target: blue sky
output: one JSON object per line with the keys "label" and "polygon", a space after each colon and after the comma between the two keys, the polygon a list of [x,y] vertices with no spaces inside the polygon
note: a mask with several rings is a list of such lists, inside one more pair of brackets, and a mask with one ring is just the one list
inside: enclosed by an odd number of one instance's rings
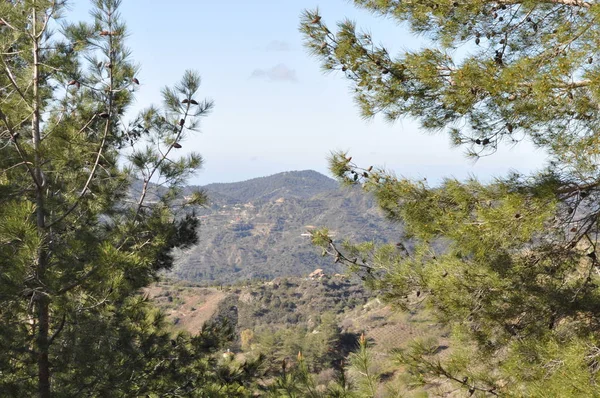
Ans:
{"label": "blue sky", "polygon": [[[348,150],[358,164],[383,166],[399,175],[436,181],[445,176],[465,177],[475,175],[485,179],[511,170],[529,171],[542,164],[544,155],[527,144],[501,149],[497,154],[474,163],[466,159],[462,150],[451,148],[447,136],[422,134],[414,122],[406,120],[391,124],[378,118],[366,121],[359,117],[347,81],[339,74],[323,74],[316,59],[312,58],[302,46],[302,38],[297,28],[302,9],[319,7],[324,20],[330,27],[345,17],[356,20],[360,26],[372,32],[375,41],[384,43],[392,53],[416,46],[417,39],[392,21],[375,17],[344,0],[231,0],[227,1],[181,0],[123,0],[121,11],[130,31],[129,45],[142,68],[138,78],[141,82],[136,109],[160,102],[160,88],[175,83],[186,69],[196,69],[202,76],[201,97],[210,97],[217,103],[214,112],[203,121],[202,132],[184,142],[184,150],[193,150],[202,154],[206,162],[204,167],[190,183],[201,185],[216,182],[230,182],[268,175],[283,171],[312,169],[328,175],[326,158],[331,150]],[[78,0],[69,14],[69,18],[88,19],[89,2]]]}

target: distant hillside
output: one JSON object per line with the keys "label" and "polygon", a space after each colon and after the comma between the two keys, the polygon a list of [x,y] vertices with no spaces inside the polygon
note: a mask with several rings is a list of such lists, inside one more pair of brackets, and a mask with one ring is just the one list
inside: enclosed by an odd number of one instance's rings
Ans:
{"label": "distant hillside", "polygon": [[338,189],[338,183],[334,180],[316,172],[311,170],[299,171],[285,172],[266,177],[262,177],[235,183],[217,183],[204,186],[203,189],[210,193],[212,198],[222,201],[226,200],[232,203],[243,203],[261,201],[267,201],[280,198],[309,198],[321,193]]}
{"label": "distant hillside", "polygon": [[398,238],[398,231],[387,223],[377,209],[372,198],[357,189],[339,187],[336,181],[313,171],[293,171],[237,183],[213,184],[203,187],[210,199],[210,206],[197,212],[201,222],[198,245],[179,253],[173,274],[178,278],[195,281],[212,281],[228,283],[246,279],[271,279],[282,276],[305,275],[317,268],[322,268],[331,273],[344,271],[329,258],[321,256],[318,249],[310,245],[309,238],[303,235],[308,229],[327,226],[338,237],[362,241],[371,240],[382,242]]}
{"label": "distant hillside", "polygon": [[338,274],[337,276],[327,275],[320,278],[277,278],[269,282],[256,282],[241,286],[226,286],[221,289],[208,287],[197,287],[187,282],[164,281],[144,289],[146,295],[160,308],[165,311],[169,320],[174,323],[176,329],[182,329],[196,334],[206,321],[217,316],[227,315],[231,311],[235,312],[234,326],[240,331],[244,329],[267,325],[284,328],[288,326],[307,322],[318,315],[328,311],[338,314],[361,307],[374,297],[372,293],[366,291],[359,281]]}
{"label": "distant hillside", "polygon": [[[380,301],[373,292],[366,291],[361,282],[341,275],[325,275],[317,278],[280,278],[267,282],[255,282],[217,288],[196,286],[192,283],[183,281],[164,281],[144,289],[147,297],[165,312],[174,329],[197,333],[205,322],[226,318],[230,325],[235,327],[237,339],[228,346],[237,361],[242,362],[249,358],[256,358],[260,353],[266,357],[264,364],[278,371],[280,364],[284,358],[289,362],[301,352],[314,371],[319,373],[314,379],[323,387],[336,376],[332,369],[343,359],[345,363],[351,363],[348,354],[356,350],[358,337],[363,332],[368,340],[373,363],[372,370],[381,376],[378,382],[382,398],[387,387],[399,388],[403,375],[391,352],[396,349],[406,347],[415,337],[426,341],[437,340],[442,355],[448,355],[447,331],[435,324],[426,311],[399,313]],[[427,395],[411,386],[410,390],[400,390],[403,394],[393,396],[422,397]],[[437,388],[448,387],[447,382],[424,387],[433,396],[456,396],[435,393]]]}

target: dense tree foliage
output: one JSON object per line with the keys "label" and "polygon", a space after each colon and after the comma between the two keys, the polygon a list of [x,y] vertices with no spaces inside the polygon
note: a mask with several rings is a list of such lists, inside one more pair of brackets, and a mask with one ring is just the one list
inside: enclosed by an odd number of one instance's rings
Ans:
{"label": "dense tree foliage", "polygon": [[339,362],[341,366],[335,368],[336,376],[327,386],[319,385],[311,371],[310,366],[311,362],[306,358],[303,352],[299,351],[295,361],[291,361],[287,358],[281,361],[281,370],[276,378],[266,389],[266,396],[274,398],[281,397],[298,398],[302,397],[317,398],[373,398],[381,396],[401,396],[399,392],[389,389],[388,394],[383,395],[380,383],[380,376],[373,368],[373,357],[368,348],[367,338],[362,334],[357,344],[356,351],[349,355],[349,364],[345,365],[343,361]]}
{"label": "dense tree foliage", "polygon": [[447,179],[437,186],[401,178],[376,167],[358,167],[346,153],[336,153],[331,160],[331,171],[348,184],[359,184],[374,195],[389,219],[404,225],[406,238],[414,245],[338,245],[323,231],[314,235],[314,241],[364,277],[369,284],[402,308],[426,308],[452,330],[451,354],[439,358],[437,346],[418,341],[397,356],[418,383],[444,380],[463,388],[467,395],[538,396],[596,396],[598,388],[600,312],[600,271],[597,255],[600,187],[599,140],[600,115],[599,4],[580,0],[498,1],[433,1],[356,0],[355,5],[404,24],[427,41],[423,48],[393,56],[368,33],[361,32],[351,20],[339,23],[335,32],[328,28],[317,11],[306,11],[300,25],[310,51],[321,60],[324,69],[341,71],[350,81],[364,117],[382,114],[391,120],[407,116],[419,120],[424,130],[446,132],[456,146],[463,146],[471,157],[492,155],[501,145],[528,140],[549,155],[544,169],[532,175],[511,174],[488,183]]}
{"label": "dense tree foliage", "polygon": [[144,110],[130,124],[125,116],[140,85],[137,69],[124,42],[128,32],[118,12],[120,0],[94,0],[91,23],[75,23],[61,18],[68,9],[64,0],[3,1],[0,3],[0,235],[0,390],[2,396],[126,396],[235,396],[247,394],[247,376],[258,370],[251,363],[239,368],[219,366],[210,354],[232,335],[218,324],[207,325],[198,336],[171,335],[163,318],[139,294],[139,289],[155,279],[159,271],[172,267],[171,249],[196,242],[196,219],[181,211],[182,205],[202,203],[202,193],[191,194],[189,204],[174,200],[186,178],[203,164],[198,154],[176,155],[181,141],[198,127],[199,119],[210,111],[212,103],[197,98],[201,78],[194,72],[186,72],[179,84],[163,89],[163,105]]}

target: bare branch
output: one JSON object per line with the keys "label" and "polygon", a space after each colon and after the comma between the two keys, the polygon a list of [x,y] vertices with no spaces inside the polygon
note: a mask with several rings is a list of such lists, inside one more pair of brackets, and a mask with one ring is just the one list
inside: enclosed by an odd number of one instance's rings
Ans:
{"label": "bare branch", "polygon": [[13,30],[17,30],[16,28],[9,23],[4,18],[0,17],[0,22],[2,22],[2,26],[3,25]]}
{"label": "bare branch", "polygon": [[50,337],[48,341],[48,345],[51,345],[55,339],[60,333],[63,329],[65,324],[66,319],[66,315],[64,313],[61,322],[59,326],[52,336]]}
{"label": "bare branch", "polygon": [[12,85],[18,93],[20,96],[25,102],[29,108],[33,109],[31,105],[32,104],[29,104],[27,99],[23,92],[21,90],[17,83],[15,78],[3,57],[0,57],[0,61],[1,60],[4,67],[4,69]]}
{"label": "bare branch", "polygon": [[46,30],[49,22],[56,9],[56,1],[53,1],[49,12],[45,14],[44,18],[44,22],[41,28],[39,33],[36,35],[36,39],[40,39]]}
{"label": "bare branch", "polygon": [[32,164],[27,159],[23,151],[18,142],[18,134],[13,130],[8,121],[5,114],[0,110],[0,117],[6,126],[12,139],[14,143],[18,153],[31,176],[32,176],[34,182],[38,187],[40,184],[40,180],[39,182],[34,171],[29,165]]}

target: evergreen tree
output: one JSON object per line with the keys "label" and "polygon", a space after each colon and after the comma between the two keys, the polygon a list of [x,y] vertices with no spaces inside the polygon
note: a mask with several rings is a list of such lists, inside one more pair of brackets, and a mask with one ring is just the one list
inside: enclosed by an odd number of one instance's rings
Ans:
{"label": "evergreen tree", "polygon": [[315,375],[311,373],[310,368],[303,353],[299,351],[296,362],[291,362],[287,359],[281,360],[281,368],[272,383],[265,388],[267,397],[285,397],[294,398],[299,397],[322,398],[363,398],[381,396],[391,397],[393,393],[386,395],[378,394],[379,375],[374,370],[372,364],[373,360],[372,355],[369,351],[367,341],[363,333],[359,339],[356,349],[349,357],[349,365],[345,367],[343,359],[340,361],[335,380],[330,381],[327,386],[318,386],[315,380]]}
{"label": "evergreen tree", "polygon": [[65,22],[66,2],[60,0],[14,1],[0,2],[0,214],[0,396],[141,396],[238,396],[247,394],[249,375],[258,370],[252,363],[231,367],[219,366],[210,354],[232,335],[217,324],[209,325],[197,336],[170,336],[163,316],[152,309],[138,291],[172,265],[171,249],[196,243],[196,220],[182,206],[202,204],[204,197],[199,191],[185,203],[175,198],[185,180],[203,164],[199,154],[177,155],[182,141],[198,127],[199,119],[210,111],[213,102],[197,99],[200,79],[196,72],[187,72],[176,86],[163,89],[163,106],[149,108],[128,124],[125,117],[140,83],[124,39],[128,32],[118,12],[120,0],[93,0],[93,24]]}
{"label": "evergreen tree", "polygon": [[600,185],[600,129],[600,56],[598,52],[600,4],[590,1],[571,0],[495,1],[484,0],[456,1],[355,0],[355,4],[380,16],[396,20],[430,41],[421,49],[393,55],[371,35],[360,31],[351,20],[339,23],[335,32],[328,28],[317,11],[306,11],[300,25],[310,51],[321,60],[324,70],[341,72],[351,83],[363,117],[381,114],[392,121],[406,116],[420,121],[423,130],[445,133],[472,158],[494,154],[500,145],[529,141],[549,155],[545,168],[530,176],[514,173],[485,184],[474,178],[463,181],[449,178],[437,186],[402,178],[382,169],[357,166],[346,153],[335,153],[331,159],[331,172],[349,184],[359,184],[372,193],[389,219],[402,224],[406,239],[396,245],[334,243],[324,230],[314,234],[314,241],[362,276],[371,286],[400,308],[426,308],[452,331],[450,354],[439,357],[440,346],[417,342],[397,356],[418,383],[444,380],[448,389],[463,388],[466,395],[538,396],[598,396],[600,342],[600,269],[597,256]]}

